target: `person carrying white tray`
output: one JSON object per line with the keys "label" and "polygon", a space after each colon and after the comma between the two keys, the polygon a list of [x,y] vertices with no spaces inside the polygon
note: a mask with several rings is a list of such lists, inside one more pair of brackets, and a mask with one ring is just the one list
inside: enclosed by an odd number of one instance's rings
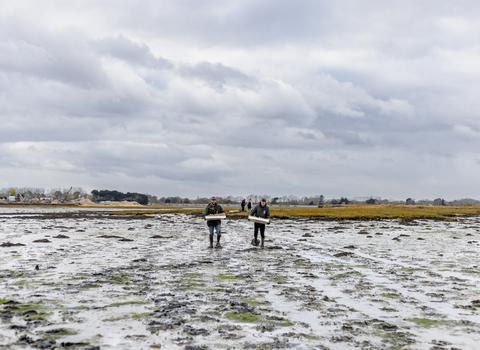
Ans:
{"label": "person carrying white tray", "polygon": [[[220,243],[221,233],[221,220],[219,219],[217,220],[207,220],[207,225],[209,229],[210,235],[210,244],[209,248],[213,248],[213,243],[214,229],[217,235],[217,240],[216,249],[221,247]],[[203,217],[210,215],[216,215],[224,212],[223,208],[218,204],[216,202],[216,197],[212,197],[211,202],[205,209],[203,213]]]}
{"label": "person carrying white tray", "polygon": [[[251,211],[251,216],[254,216],[265,219],[270,219],[270,212],[269,208],[266,204],[266,199],[262,198],[260,203]],[[265,231],[265,224],[254,222],[254,237],[251,244],[257,246],[259,245],[258,239],[258,232],[260,229],[261,241],[260,246],[264,249]]]}

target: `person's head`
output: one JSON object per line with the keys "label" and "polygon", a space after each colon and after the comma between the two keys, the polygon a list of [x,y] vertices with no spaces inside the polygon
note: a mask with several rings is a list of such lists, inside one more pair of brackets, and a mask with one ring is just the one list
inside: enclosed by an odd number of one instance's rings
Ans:
{"label": "person's head", "polygon": [[214,204],[212,205],[216,204],[216,197],[211,197],[211,204]]}
{"label": "person's head", "polygon": [[261,205],[263,208],[266,204],[266,200],[267,199],[263,198],[261,200]]}

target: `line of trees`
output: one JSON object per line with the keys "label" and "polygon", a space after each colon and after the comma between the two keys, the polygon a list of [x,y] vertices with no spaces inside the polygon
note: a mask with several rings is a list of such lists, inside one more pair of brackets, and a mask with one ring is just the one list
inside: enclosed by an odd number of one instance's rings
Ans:
{"label": "line of trees", "polygon": [[[244,198],[248,204],[249,199],[251,199],[253,203],[259,203],[262,198],[266,199],[268,203],[276,205],[313,205],[324,204],[325,199],[323,195],[320,195],[308,197],[298,197],[293,195],[278,197],[274,197],[264,194],[259,195],[257,194],[252,194],[245,196],[228,196],[224,197],[220,196],[216,196],[217,203],[222,204],[240,204]],[[196,205],[207,204],[210,202],[210,197],[203,197],[195,199],[183,198],[178,196],[172,197],[162,197],[158,198],[155,196],[149,196],[149,203],[154,205],[171,204],[198,204]],[[341,201],[344,201],[343,196]]]}
{"label": "line of trees", "polygon": [[[143,205],[188,204],[203,205],[210,203],[210,197],[204,197],[195,199],[183,198],[179,196],[167,197],[158,197],[153,195],[130,192],[124,193],[114,190],[92,190],[90,197],[82,187],[60,188],[52,188],[47,190],[40,187],[9,187],[0,189],[0,199],[7,199],[7,197],[20,195],[25,201],[33,201],[42,197],[52,197],[56,200],[62,201],[69,201],[89,197],[94,201],[135,201]],[[343,204],[358,203],[350,200],[346,197],[327,199],[322,195],[307,196],[299,197],[294,195],[273,197],[265,194],[252,194],[245,196],[216,196],[218,203],[226,205],[239,205],[244,198],[248,202],[250,198],[254,204],[260,203],[261,198],[266,198],[268,203],[272,205],[306,205]],[[408,197],[405,201],[389,200],[377,200],[371,197],[362,203],[371,204],[393,204],[422,205],[445,206],[471,206],[480,205],[480,201],[468,198],[448,201],[442,198],[437,198],[432,200],[426,199],[416,200]]]}
{"label": "line of trees", "polygon": [[135,201],[143,205],[147,205],[149,202],[148,195],[134,192],[130,192],[124,193],[114,190],[92,190],[91,193],[93,197],[92,200],[95,201]]}
{"label": "line of trees", "polygon": [[[335,205],[342,204],[363,203],[375,205],[381,204],[402,205],[400,204],[415,205],[450,206],[480,205],[480,201],[472,199],[460,199],[447,202],[445,199],[439,198],[432,200],[427,199],[417,200],[410,198],[404,201],[400,200],[390,200],[386,199],[380,200],[371,197],[362,202],[354,201],[344,197],[327,199],[322,195],[300,197],[293,195],[288,196],[274,197],[267,195],[259,195],[251,194],[247,196],[228,196],[226,197],[216,196],[218,204],[229,204],[240,205],[241,201],[245,198],[247,203],[250,198],[255,204],[260,202],[261,198],[266,198],[268,203],[272,205],[327,205],[331,204]],[[194,199],[183,198],[178,196],[174,197],[164,197],[158,198],[155,196],[149,196],[149,203],[154,205],[173,204],[193,204],[200,205],[210,203],[210,198],[206,197]]]}
{"label": "line of trees", "polygon": [[20,195],[26,200],[34,200],[35,198],[39,199],[42,197],[52,197],[59,200],[73,200],[81,198],[87,195],[87,192],[80,187],[62,188],[52,188],[46,191],[45,188],[35,187],[10,187],[0,189],[0,198],[5,199],[9,196],[13,196]]}

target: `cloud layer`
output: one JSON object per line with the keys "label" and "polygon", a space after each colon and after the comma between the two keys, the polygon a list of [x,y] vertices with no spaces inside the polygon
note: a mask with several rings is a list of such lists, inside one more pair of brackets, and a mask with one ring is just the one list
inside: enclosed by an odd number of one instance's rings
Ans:
{"label": "cloud layer", "polygon": [[0,187],[23,186],[105,188],[167,196],[243,195],[250,193],[344,196],[374,195],[389,198],[479,197],[474,174],[479,170],[480,103],[478,97],[480,79],[478,6],[470,1],[451,2],[439,1],[384,3],[352,0],[334,4],[328,1],[201,2],[189,1],[164,2],[150,1],[119,3],[114,1],[71,3],[20,1],[7,5],[0,15],[0,119],[2,126],[0,161]]}

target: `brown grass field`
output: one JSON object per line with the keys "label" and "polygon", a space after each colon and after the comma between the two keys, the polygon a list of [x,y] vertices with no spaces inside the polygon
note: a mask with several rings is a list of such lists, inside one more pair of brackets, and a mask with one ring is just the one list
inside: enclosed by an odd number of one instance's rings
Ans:
{"label": "brown grass field", "polygon": [[[326,206],[322,208],[314,207],[270,207],[271,216],[273,219],[278,218],[313,218],[321,220],[364,220],[397,219],[409,220],[416,219],[428,219],[451,220],[456,216],[471,216],[480,215],[480,206],[464,206],[458,207],[442,206],[390,205],[345,205],[341,206],[330,207]],[[112,213],[117,215],[126,214],[134,215],[168,213],[197,213],[203,211],[203,208],[194,209],[174,208],[169,207],[165,210],[143,210],[121,211]],[[238,210],[238,207],[229,207],[225,206],[224,209],[228,215],[235,215],[248,216],[247,212],[228,213],[232,210]]]}

